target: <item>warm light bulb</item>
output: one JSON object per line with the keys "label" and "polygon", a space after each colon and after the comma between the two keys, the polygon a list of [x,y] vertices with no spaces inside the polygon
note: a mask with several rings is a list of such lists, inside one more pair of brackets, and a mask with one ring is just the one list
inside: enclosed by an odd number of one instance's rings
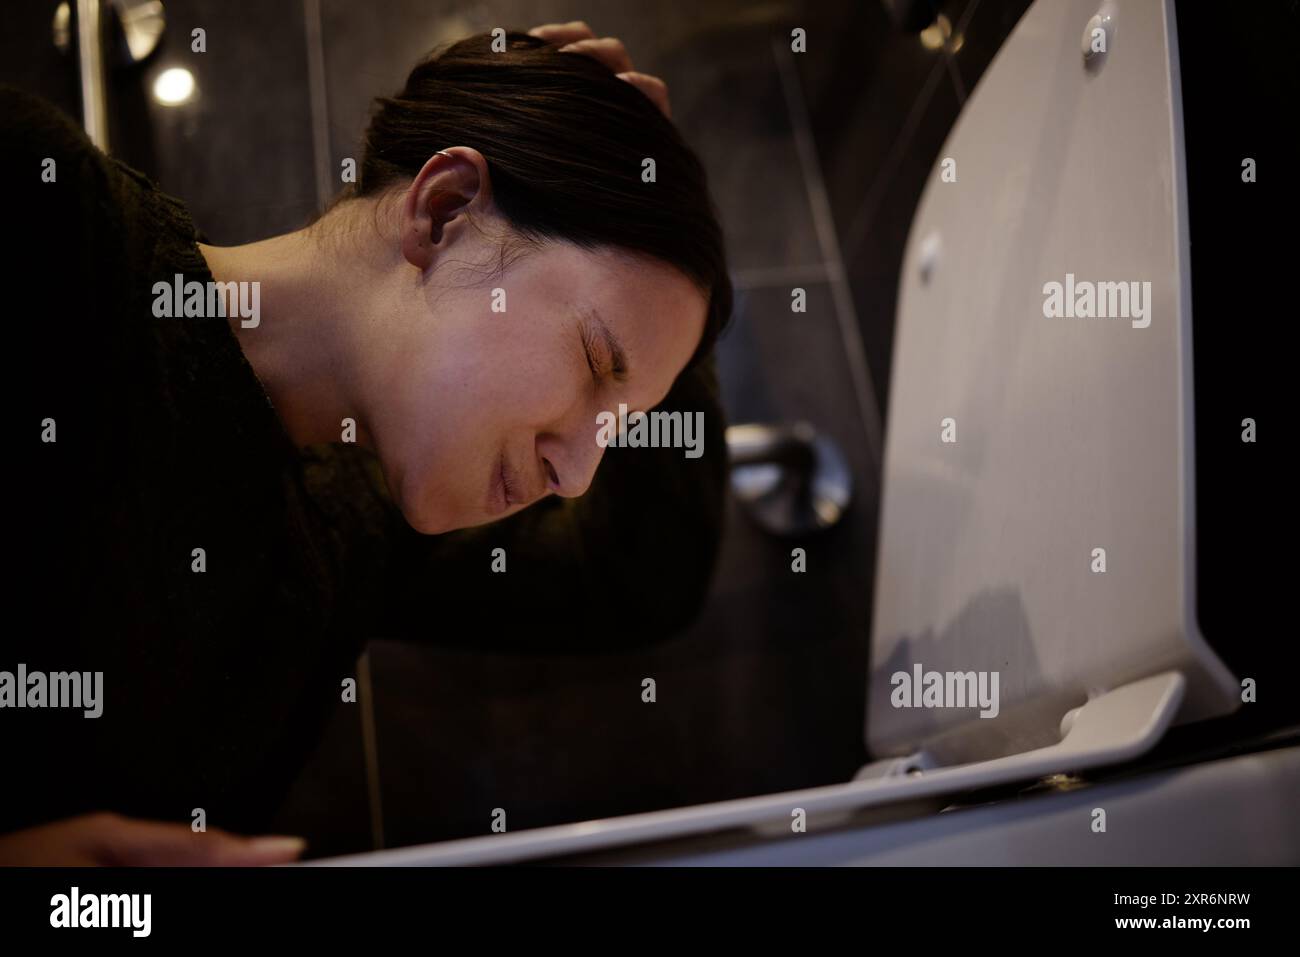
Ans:
{"label": "warm light bulb", "polygon": [[180,105],[190,100],[193,94],[195,86],[194,77],[187,68],[170,68],[161,73],[154,82],[153,95],[160,104],[168,106]]}

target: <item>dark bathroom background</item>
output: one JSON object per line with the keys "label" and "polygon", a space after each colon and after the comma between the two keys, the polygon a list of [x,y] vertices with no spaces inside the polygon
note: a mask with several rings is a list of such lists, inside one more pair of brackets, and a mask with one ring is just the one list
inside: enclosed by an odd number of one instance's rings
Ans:
{"label": "dark bathroom background", "polygon": [[[494,807],[505,807],[513,830],[846,781],[866,760],[863,723],[881,444],[898,275],[910,221],[930,169],[965,100],[1026,7],[1028,0],[945,0],[937,27],[909,33],[881,0],[605,0],[599,2],[395,0],[362,4],[340,0],[166,0],[167,29],[157,53],[137,66],[108,65],[112,151],[188,204],[198,225],[215,244],[236,244],[297,228],[316,213],[338,186],[341,160],[356,156],[371,96],[393,92],[419,57],[437,44],[476,32],[584,18],[599,35],[623,38],[638,69],[668,81],[676,122],[707,164],[726,231],[738,303],[732,327],[718,348],[725,403],[731,423],[809,421],[843,448],[854,474],[856,502],[838,527],[807,543],[809,574],[790,574],[790,543],[769,538],[734,507],[707,608],[693,626],[645,650],[590,656],[527,656],[440,649],[436,630],[473,626],[440,618],[431,581],[429,645],[376,641],[358,664],[362,703],[339,705],[328,732],[278,816],[276,831],[306,836],[313,857],[485,834]],[[53,45],[54,1],[10,3],[0,44],[0,80],[39,93],[80,118],[76,58]],[[175,66],[192,72],[196,93],[183,105],[163,106],[152,95],[157,76]],[[657,679],[657,706],[640,706],[640,681]],[[207,53],[192,54],[188,37],[195,26],[207,31]],[[807,289],[807,313],[791,313],[790,289]],[[807,52],[790,52],[791,30],[806,30]]]}

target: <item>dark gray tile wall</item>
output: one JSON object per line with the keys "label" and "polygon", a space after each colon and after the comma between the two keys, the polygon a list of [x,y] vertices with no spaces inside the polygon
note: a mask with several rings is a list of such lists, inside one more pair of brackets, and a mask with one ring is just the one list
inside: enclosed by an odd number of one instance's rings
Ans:
{"label": "dark gray tile wall", "polygon": [[[551,20],[588,19],[600,34],[622,36],[639,68],[669,81],[675,118],[708,166],[724,222],[738,295],[733,327],[718,347],[726,407],[731,421],[809,421],[838,441],[851,463],[860,496],[841,527],[807,543],[768,539],[733,509],[716,579],[704,614],[689,630],[641,652],[583,658],[476,654],[385,641],[370,647],[372,726],[357,706],[342,706],[280,815],[279,830],[308,836],[315,856],[487,833],[493,807],[507,807],[511,830],[847,780],[866,759],[862,731],[875,545],[879,420],[887,399],[895,293],[907,230],[926,177],[962,104],[1026,6],[1026,0],[955,0],[941,4],[952,34],[937,50],[899,32],[874,0],[633,0],[605,4],[406,0],[369,4],[336,0],[169,0],[169,35],[147,65],[113,73],[114,151],[185,201],[212,242],[236,244],[301,226],[336,188],[340,160],[357,155],[371,97],[396,90],[418,57],[438,43],[497,25],[520,29]],[[23,3],[0,41],[0,80],[33,89],[77,116],[75,68],[49,44],[50,6]],[[154,76],[174,64],[194,71],[200,96],[186,108],[161,108],[147,95]],[[643,708],[636,691],[647,674],[658,680],[659,704]],[[809,549],[808,574],[791,574],[789,550],[796,543]],[[189,52],[189,30],[207,29],[208,53]],[[808,31],[808,53],[788,52],[793,27]],[[790,312],[790,289],[808,290],[807,313]]]}

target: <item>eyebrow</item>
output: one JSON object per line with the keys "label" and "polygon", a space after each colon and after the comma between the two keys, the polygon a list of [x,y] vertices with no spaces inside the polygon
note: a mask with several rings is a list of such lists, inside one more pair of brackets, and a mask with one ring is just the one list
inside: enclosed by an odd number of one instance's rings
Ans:
{"label": "eyebrow", "polygon": [[628,365],[626,353],[617,337],[609,327],[595,308],[591,307],[585,311],[585,315],[596,327],[610,352],[613,366],[613,374],[615,381],[622,383],[626,382],[628,377]]}

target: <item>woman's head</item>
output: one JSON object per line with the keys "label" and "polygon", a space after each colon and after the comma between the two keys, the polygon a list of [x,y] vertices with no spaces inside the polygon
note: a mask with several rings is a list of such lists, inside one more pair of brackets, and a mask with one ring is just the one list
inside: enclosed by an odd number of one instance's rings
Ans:
{"label": "woman's head", "polygon": [[[399,94],[377,100],[355,186],[317,228],[325,232],[344,207],[366,211],[379,226],[392,280],[358,334],[358,348],[366,355],[359,385],[367,430],[398,503],[414,528],[432,533],[487,522],[551,493],[570,496],[586,491],[603,451],[597,442],[599,411],[648,408],[661,401],[678,375],[710,349],[732,306],[721,232],[711,204],[704,169],[673,126],[642,93],[587,56],[563,52],[529,35],[509,34],[500,53],[487,35],[460,41],[415,67]],[[498,478],[504,469],[508,505]]]}

